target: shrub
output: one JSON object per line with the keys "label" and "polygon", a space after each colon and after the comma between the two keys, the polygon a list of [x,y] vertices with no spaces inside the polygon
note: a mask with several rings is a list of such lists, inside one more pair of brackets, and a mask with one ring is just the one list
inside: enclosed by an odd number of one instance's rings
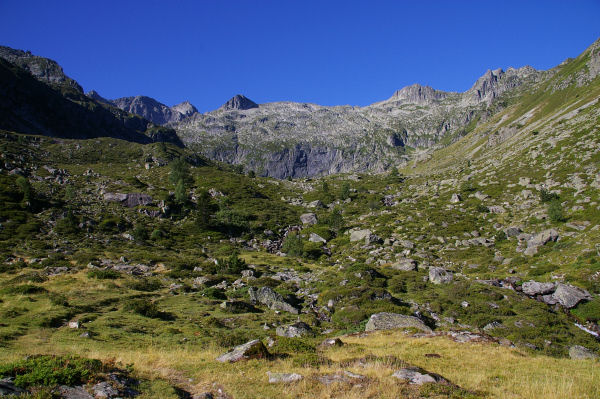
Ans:
{"label": "shrub", "polygon": [[476,207],[476,210],[481,213],[488,213],[490,212],[488,207],[482,204],[478,204]]}
{"label": "shrub", "polygon": [[282,251],[287,254],[291,256],[302,256],[304,249],[304,245],[302,239],[299,234],[291,233],[285,239],[282,245]]}
{"label": "shrub", "polygon": [[563,212],[562,205],[558,199],[554,199],[549,203],[548,208],[548,215],[549,219],[553,222],[564,222],[565,220],[564,214]]}
{"label": "shrub", "polygon": [[495,234],[494,239],[495,237],[495,242],[499,242],[503,241],[507,239],[506,233],[502,230],[500,230]]}
{"label": "shrub", "polygon": [[162,283],[159,279],[153,278],[144,278],[138,280],[128,281],[125,285],[127,288],[139,291],[152,292],[159,290],[163,287]]}
{"label": "shrub", "polygon": [[139,225],[136,225],[132,233],[133,236],[135,240],[140,241],[145,241],[149,238],[147,229],[142,225],[138,224]]}
{"label": "shrub", "polygon": [[227,298],[223,291],[217,288],[213,287],[208,287],[210,288],[206,288],[200,292],[201,295],[208,298],[218,300],[226,300]]}
{"label": "shrub", "polygon": [[89,271],[87,274],[88,278],[105,279],[116,279],[120,277],[120,273],[116,271],[108,269],[96,269]]}
{"label": "shrub", "polygon": [[154,230],[153,230],[150,236],[150,239],[154,241],[158,240],[162,238],[163,238],[163,233],[161,230],[157,229],[156,229]]}
{"label": "shrub", "polygon": [[173,185],[177,185],[181,180],[185,184],[189,184],[193,182],[193,180],[190,174],[189,167],[184,158],[178,158],[170,162],[171,172],[170,170],[169,180]]}
{"label": "shrub", "polygon": [[172,319],[172,315],[168,313],[162,312],[157,307],[156,303],[152,302],[147,299],[134,299],[125,303],[124,308],[125,311],[129,311],[142,316],[150,318],[154,318],[166,320]]}
{"label": "shrub", "polygon": [[65,216],[56,222],[55,230],[58,234],[67,235],[76,234],[79,230],[79,221],[77,217],[73,213],[70,209]]}
{"label": "shrub", "polygon": [[560,200],[560,198],[558,194],[549,192],[549,191],[543,188],[539,191],[539,197],[541,202],[544,203],[550,202],[556,200]]}
{"label": "shrub", "polygon": [[233,252],[228,259],[219,259],[218,264],[218,269],[220,273],[227,274],[240,274],[242,270],[247,268],[245,261],[239,258],[239,254],[237,251],[233,251]]}
{"label": "shrub", "polygon": [[15,385],[24,388],[31,386],[44,386],[67,385],[72,386],[87,383],[94,379],[97,374],[102,371],[102,364],[99,360],[85,359],[73,356],[66,357],[50,356],[35,356],[28,359],[5,365],[0,365],[0,376],[5,377],[13,377]]}
{"label": "shrub", "polygon": [[350,196],[350,186],[348,182],[343,182],[340,191],[340,198],[341,200],[345,200],[349,198]]}
{"label": "shrub", "polygon": [[18,294],[22,295],[37,294],[41,293],[46,292],[46,289],[37,285],[31,284],[22,284],[24,285],[19,285],[11,287],[5,288],[5,292],[12,294]]}
{"label": "shrub", "polygon": [[336,206],[331,212],[326,221],[333,231],[337,232],[341,231],[344,227],[344,220],[341,209],[340,208]]}

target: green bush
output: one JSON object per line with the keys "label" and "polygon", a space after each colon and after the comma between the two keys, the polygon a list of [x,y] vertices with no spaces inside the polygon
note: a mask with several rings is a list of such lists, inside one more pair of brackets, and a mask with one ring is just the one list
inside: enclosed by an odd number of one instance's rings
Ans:
{"label": "green bush", "polygon": [[102,370],[102,364],[99,360],[85,359],[73,356],[66,357],[50,356],[35,356],[24,360],[4,365],[0,365],[0,376],[5,377],[13,377],[15,385],[24,388],[32,386],[47,386],[66,385],[73,386],[87,383],[93,380]]}
{"label": "green bush", "polygon": [[201,291],[200,294],[205,297],[212,299],[219,300],[226,300],[227,298],[223,291],[217,288],[212,287],[208,287]]}
{"label": "green bush", "polygon": [[172,315],[160,311],[155,303],[147,299],[134,299],[126,302],[123,308],[125,310],[146,317],[150,318],[154,318],[166,320],[172,319]]}
{"label": "green bush", "polygon": [[560,200],[556,199],[555,199],[551,201],[550,202],[548,206],[548,216],[551,221],[556,223],[565,221],[565,218]]}
{"label": "green bush", "polygon": [[302,256],[304,252],[304,244],[299,234],[295,233],[290,233],[285,239],[282,245],[281,251],[291,256]]}
{"label": "green bush", "polygon": [[141,224],[137,224],[134,229],[132,233],[132,235],[136,241],[142,241],[140,242],[146,241],[149,237],[147,229],[142,225]]}
{"label": "green bush", "polygon": [[107,269],[108,270],[100,269],[96,269],[89,271],[87,274],[88,278],[105,279],[116,279],[120,277],[121,276],[119,272],[113,270]]}
{"label": "green bush", "polygon": [[224,274],[231,274],[236,275],[242,273],[240,272],[248,267],[245,261],[239,258],[239,254],[237,251],[233,251],[229,258],[225,259],[219,259],[217,267],[218,272]]}
{"label": "green bush", "polygon": [[556,200],[560,200],[560,198],[558,194],[549,192],[548,190],[542,188],[539,192],[539,197],[541,202],[544,203],[550,202]]}
{"label": "green bush", "polygon": [[299,338],[278,337],[275,344],[272,348],[274,352],[283,353],[293,354],[298,353],[314,353],[316,349],[315,345],[310,341],[305,339]]}
{"label": "green bush", "polygon": [[130,289],[147,292],[153,292],[159,290],[163,287],[163,283],[159,279],[155,278],[141,278],[143,279],[129,281],[125,283],[125,286]]}
{"label": "green bush", "polygon": [[5,288],[4,291],[11,294],[17,294],[24,295],[37,294],[41,293],[46,292],[46,289],[37,285],[31,284],[22,284],[24,285],[19,285]]}

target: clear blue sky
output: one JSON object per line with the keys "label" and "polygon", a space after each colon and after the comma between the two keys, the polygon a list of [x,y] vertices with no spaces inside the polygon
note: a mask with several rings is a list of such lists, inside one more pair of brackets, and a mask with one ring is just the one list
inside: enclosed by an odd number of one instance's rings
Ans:
{"label": "clear blue sky", "polygon": [[528,65],[541,69],[551,68],[566,58],[576,56],[600,36],[600,0],[489,1],[483,0],[409,1],[344,1],[283,0],[239,1],[235,0],[161,1],[94,0],[52,1],[0,0],[0,44],[31,51],[59,62],[67,74],[77,80],[86,91],[94,89],[107,98],[145,94],[171,106],[188,99],[203,112],[217,108],[235,94],[242,93],[257,102],[286,101],[311,102],[326,105],[365,105],[388,98],[397,89],[416,82],[449,91],[465,91],[488,69]]}

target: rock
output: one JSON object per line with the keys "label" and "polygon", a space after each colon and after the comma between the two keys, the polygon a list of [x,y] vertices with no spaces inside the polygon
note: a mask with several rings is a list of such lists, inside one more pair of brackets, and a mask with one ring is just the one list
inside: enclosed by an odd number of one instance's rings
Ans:
{"label": "rock", "polygon": [[138,193],[123,194],[119,193],[104,193],[104,200],[111,202],[119,202],[127,207],[132,208],[138,206],[144,206],[149,205],[153,203],[152,197],[146,194]]}
{"label": "rock", "polygon": [[440,375],[435,373],[431,373],[427,371],[417,367],[410,367],[397,370],[392,376],[401,380],[408,381],[409,384],[420,385],[427,383],[446,384],[450,384],[447,380]]}
{"label": "rock", "polygon": [[340,338],[328,338],[323,341],[319,345],[318,347],[322,349],[330,347],[339,346],[337,347],[342,346],[344,345]]}
{"label": "rock", "polygon": [[455,193],[451,196],[450,203],[458,203],[462,201],[462,199],[460,195]]}
{"label": "rock", "polygon": [[569,348],[569,355],[571,359],[575,359],[579,360],[584,359],[596,359],[599,357],[597,354],[590,350],[582,346],[578,345],[574,345]]}
{"label": "rock", "polygon": [[7,396],[11,395],[18,396],[26,391],[14,385],[13,380],[12,378],[3,378],[5,379],[0,379],[0,396]]}
{"label": "rock", "polygon": [[522,231],[519,227],[513,226],[509,227],[505,230],[506,237],[515,237],[519,235]]}
{"label": "rock", "polygon": [[95,399],[91,394],[87,392],[83,386],[77,386],[73,387],[62,385],[57,387],[55,391],[61,398],[66,399]]}
{"label": "rock", "polygon": [[414,260],[409,258],[405,258],[397,261],[390,266],[392,268],[396,270],[407,271],[413,271],[417,270],[417,262]]}
{"label": "rock", "polygon": [[533,281],[529,281],[522,284],[522,289],[523,293],[531,296],[548,294],[554,292],[555,288],[555,283],[542,283]]}
{"label": "rock", "polygon": [[276,383],[291,383],[299,381],[303,379],[303,376],[299,374],[295,373],[277,373],[267,372],[268,378],[269,383],[273,384]]}
{"label": "rock", "polygon": [[288,326],[280,326],[276,328],[276,333],[278,336],[289,337],[289,338],[300,337],[308,335],[312,335],[312,330],[309,325],[303,322],[298,322]]}
{"label": "rock", "polygon": [[119,396],[119,391],[115,388],[107,381],[103,381],[93,386],[92,389],[95,398],[113,398]]}
{"label": "rock", "polygon": [[589,300],[593,297],[585,290],[569,285],[559,283],[556,288],[552,296],[558,303],[564,307],[569,309],[574,307],[580,302],[585,300]]}
{"label": "rock", "polygon": [[306,225],[312,225],[317,224],[318,221],[316,215],[313,213],[305,213],[307,214],[302,214],[300,217],[301,222]]}
{"label": "rock", "polygon": [[216,360],[223,363],[228,362],[230,363],[235,362],[242,360],[253,359],[261,359],[268,358],[270,355],[267,349],[264,345],[260,340],[253,340],[241,345],[237,346],[231,351],[219,356]]}
{"label": "rock", "polygon": [[542,246],[546,244],[551,241],[556,241],[560,238],[558,232],[554,229],[549,229],[539,233],[528,239],[527,244],[527,248],[524,252],[524,254],[531,256],[537,253],[538,247]]}
{"label": "rock", "polygon": [[355,230],[351,232],[350,237],[350,242],[360,241],[363,240],[368,239],[372,234],[371,230],[366,229],[362,229],[364,230]]}
{"label": "rock", "polygon": [[488,197],[489,199],[489,195],[482,193],[479,191],[478,191],[474,193],[475,198],[476,198],[482,201],[487,199]]}
{"label": "rock", "polygon": [[324,208],[324,204],[319,200],[316,200],[311,202],[306,206],[309,208]]}
{"label": "rock", "polygon": [[309,240],[311,242],[319,242],[326,243],[327,241],[323,238],[317,234],[315,233],[310,233]]}
{"label": "rock", "polygon": [[80,324],[79,321],[72,321],[68,322],[68,328],[73,329],[78,329],[80,328]]}
{"label": "rock", "polygon": [[431,267],[429,270],[429,280],[434,284],[442,284],[451,282],[453,279],[453,275],[451,272],[439,267]]}
{"label": "rock", "polygon": [[371,315],[365,327],[365,331],[385,330],[403,328],[414,328],[430,334],[432,332],[431,328],[426,325],[419,319],[417,317],[393,313],[382,312],[384,313],[378,313]]}
{"label": "rock", "polygon": [[413,242],[409,240],[401,240],[400,243],[404,248],[409,249],[414,249],[415,246]]}
{"label": "rock", "polygon": [[367,380],[368,379],[364,376],[347,371],[337,372],[339,373],[321,375],[316,377],[318,381],[325,385],[330,385],[334,383],[339,383],[350,384],[354,385],[359,384]]}
{"label": "rock", "polygon": [[294,314],[298,314],[299,310],[295,307],[286,301],[282,296],[274,291],[268,287],[261,287],[257,289],[250,287],[248,291],[251,301],[255,303],[257,302],[262,304],[273,310],[280,310],[289,312]]}
{"label": "rock", "polygon": [[490,213],[497,214],[505,213],[507,211],[501,206],[488,206],[488,209]]}

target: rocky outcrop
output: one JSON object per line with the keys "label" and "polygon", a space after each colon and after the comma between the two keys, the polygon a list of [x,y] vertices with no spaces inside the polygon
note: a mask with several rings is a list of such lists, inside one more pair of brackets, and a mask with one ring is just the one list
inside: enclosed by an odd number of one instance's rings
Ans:
{"label": "rocky outcrop", "polygon": [[578,345],[574,345],[569,348],[569,355],[571,359],[581,360],[582,359],[597,359],[599,356],[595,353],[588,349],[582,346]]}
{"label": "rocky outcrop", "polygon": [[277,327],[276,331],[276,335],[290,338],[299,337],[305,336],[314,334],[309,325],[303,322],[298,322],[291,325],[285,326],[281,326]]}
{"label": "rocky outcrop", "polygon": [[453,279],[453,275],[451,272],[439,267],[431,267],[429,270],[429,280],[434,284],[443,284],[451,282]]}
{"label": "rocky outcrop", "polygon": [[305,378],[301,375],[296,373],[281,373],[267,372],[268,380],[269,384],[275,384],[282,383],[287,384],[299,381]]}
{"label": "rocky outcrop", "polygon": [[445,378],[438,374],[427,371],[418,367],[408,367],[399,370],[391,375],[396,378],[401,380],[406,381],[410,384],[417,385],[421,385],[426,383],[445,384],[450,384]]}
{"label": "rocky outcrop", "polygon": [[431,328],[426,325],[419,319],[417,317],[393,313],[387,313],[382,313],[373,314],[369,319],[365,327],[365,331],[385,330],[403,328],[414,328],[422,331],[428,333],[432,332]]}
{"label": "rocky outcrop", "polygon": [[257,289],[252,287],[248,288],[248,292],[250,299],[253,303],[259,303],[264,305],[273,310],[279,310],[289,312],[294,314],[298,314],[299,310],[294,306],[285,300],[282,295],[274,291],[268,287],[261,287]]}
{"label": "rocky outcrop", "polygon": [[226,102],[220,109],[223,110],[246,110],[260,107],[256,103],[244,96],[245,95],[238,94]]}
{"label": "rocky outcrop", "polygon": [[567,309],[573,308],[583,301],[591,300],[593,298],[588,291],[571,285],[560,283],[544,283],[533,281],[523,282],[520,290],[525,294],[538,299],[550,305],[558,304]]}
{"label": "rocky outcrop", "polygon": [[165,125],[171,123],[179,122],[197,112],[197,109],[187,101],[172,107],[163,104],[152,98],[144,96],[136,96],[134,97],[125,97],[108,101],[113,105],[127,112],[138,115],[158,125]]}
{"label": "rocky outcrop", "polygon": [[104,194],[104,200],[111,202],[118,202],[130,208],[138,206],[145,206],[150,205],[154,202],[150,195],[139,193],[131,193],[127,194],[117,193],[112,193],[108,192]]}
{"label": "rocky outcrop", "polygon": [[261,359],[268,358],[270,355],[267,349],[264,345],[260,340],[253,340],[241,345],[237,346],[231,351],[219,356],[216,360],[223,363],[231,363],[236,362],[241,360],[256,359]]}

